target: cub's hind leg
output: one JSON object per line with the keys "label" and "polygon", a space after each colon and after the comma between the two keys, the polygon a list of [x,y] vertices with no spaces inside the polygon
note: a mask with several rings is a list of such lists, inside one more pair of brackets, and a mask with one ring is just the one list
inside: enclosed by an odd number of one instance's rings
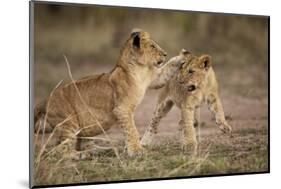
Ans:
{"label": "cub's hind leg", "polygon": [[164,91],[160,94],[157,105],[154,111],[153,117],[143,136],[141,140],[141,145],[143,146],[147,146],[151,144],[153,140],[153,139],[157,133],[159,124],[161,119],[166,116],[173,106],[173,101],[166,99],[167,95],[166,91]]}
{"label": "cub's hind leg", "polygon": [[77,149],[77,134],[79,130],[79,126],[75,119],[75,122],[74,119],[69,116],[70,117],[66,118],[53,126],[53,130],[48,137],[47,141],[45,143],[46,151],[49,155],[54,153],[60,156],[69,158],[76,159],[78,158]]}

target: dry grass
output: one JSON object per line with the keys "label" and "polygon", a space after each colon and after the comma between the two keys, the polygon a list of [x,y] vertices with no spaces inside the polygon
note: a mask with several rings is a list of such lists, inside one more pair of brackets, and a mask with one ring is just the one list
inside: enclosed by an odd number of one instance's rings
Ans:
{"label": "dry grass", "polygon": [[[216,140],[205,139],[200,144],[200,150],[198,157],[192,157],[188,156],[182,152],[177,142],[175,142],[175,137],[170,137],[166,139],[162,139],[160,145],[156,145],[146,150],[143,156],[132,159],[128,159],[122,148],[123,144],[120,140],[118,149],[124,163],[122,166],[112,150],[105,150],[97,152],[92,158],[81,161],[69,160],[59,161],[59,157],[55,156],[51,159],[45,162],[47,167],[53,168],[43,170],[50,174],[36,178],[36,184],[40,185],[51,184],[91,182],[125,180],[172,177],[176,177],[200,175],[223,174],[252,172],[259,171],[267,171],[268,167],[266,133],[257,135],[261,138],[257,142],[252,138],[245,135],[241,138],[237,137],[244,132],[242,129],[234,133],[235,138],[230,142],[227,143],[228,137],[224,136],[212,136],[219,138]],[[238,143],[242,148],[236,148]]]}
{"label": "dry grass", "polygon": [[[71,148],[76,139],[85,139],[94,141],[96,140],[100,140],[109,142],[110,147],[105,147],[97,145],[94,145],[95,148],[104,150],[109,149],[113,150],[117,158],[120,162],[122,164],[119,154],[111,139],[103,128],[100,124],[96,117],[90,109],[84,100],[77,86],[76,87],[76,82],[73,78],[70,67],[69,63],[66,56],[64,55],[65,60],[69,76],[82,103],[85,107],[85,110],[90,113],[90,114],[95,120],[105,136],[105,138],[87,137],[77,137],[81,130],[92,126],[87,126],[78,130],[73,132],[72,136],[71,136],[63,141],[58,145],[53,146],[48,148],[50,142],[55,136],[56,131],[66,122],[72,119],[73,115],[70,115],[64,120],[55,126],[53,130],[44,143],[45,134],[45,130],[47,122],[47,119],[49,111],[49,102],[51,99],[55,90],[59,87],[62,82],[61,80],[51,92],[49,98],[47,105],[46,112],[43,123],[39,125],[38,131],[35,137],[35,146],[38,141],[39,131],[42,124],[43,128],[42,139],[39,148],[34,150],[36,152],[34,165],[35,169],[35,178],[42,176],[45,180],[47,171],[48,173],[47,180],[51,178],[57,170],[61,168],[61,165],[65,160],[76,159],[82,157],[78,154],[83,154],[88,152],[91,150],[86,150],[78,152]],[[46,167],[46,161],[53,158],[59,156],[60,158],[54,165]],[[67,167],[72,167],[78,173],[75,163],[70,166],[66,166]],[[44,164],[40,164],[43,160]],[[62,166],[64,169],[65,166]]]}

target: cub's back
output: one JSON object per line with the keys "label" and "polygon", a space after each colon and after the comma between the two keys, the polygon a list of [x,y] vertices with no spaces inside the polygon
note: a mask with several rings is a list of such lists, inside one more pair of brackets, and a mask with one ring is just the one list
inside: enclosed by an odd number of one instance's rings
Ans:
{"label": "cub's back", "polygon": [[[84,114],[87,110],[84,103],[94,112],[101,109],[104,111],[108,111],[112,110],[113,106],[113,91],[111,86],[109,82],[109,74],[102,74],[96,75],[88,76],[76,81],[75,83],[70,83],[63,87],[58,89],[54,92],[52,97],[49,98],[49,105],[48,122],[54,126],[63,121],[70,115],[79,115],[73,117],[72,120],[78,122],[84,119],[80,119],[85,116],[89,117],[88,113]],[[77,88],[80,91],[78,93]],[[77,86],[76,90],[75,84]]]}

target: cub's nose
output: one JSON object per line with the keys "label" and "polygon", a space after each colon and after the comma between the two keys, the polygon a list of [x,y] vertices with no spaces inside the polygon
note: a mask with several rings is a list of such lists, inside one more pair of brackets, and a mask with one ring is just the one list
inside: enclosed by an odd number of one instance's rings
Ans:
{"label": "cub's nose", "polygon": [[195,90],[196,88],[196,86],[195,85],[192,85],[188,86],[188,91],[190,92]]}
{"label": "cub's nose", "polygon": [[165,51],[163,54],[166,58],[167,54]]}

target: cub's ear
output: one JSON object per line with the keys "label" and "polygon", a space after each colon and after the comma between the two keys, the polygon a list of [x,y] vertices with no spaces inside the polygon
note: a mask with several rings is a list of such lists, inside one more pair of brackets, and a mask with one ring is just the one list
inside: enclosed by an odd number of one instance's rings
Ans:
{"label": "cub's ear", "polygon": [[180,55],[185,55],[192,54],[190,52],[184,49],[183,48],[180,52]]}
{"label": "cub's ear", "polygon": [[134,47],[139,48],[140,48],[140,32],[136,31],[138,32],[133,32],[131,33],[131,37],[133,42],[132,43]]}
{"label": "cub's ear", "polygon": [[203,55],[200,57],[200,60],[201,66],[199,66],[203,69],[208,70],[212,65],[212,59],[210,55]]}

